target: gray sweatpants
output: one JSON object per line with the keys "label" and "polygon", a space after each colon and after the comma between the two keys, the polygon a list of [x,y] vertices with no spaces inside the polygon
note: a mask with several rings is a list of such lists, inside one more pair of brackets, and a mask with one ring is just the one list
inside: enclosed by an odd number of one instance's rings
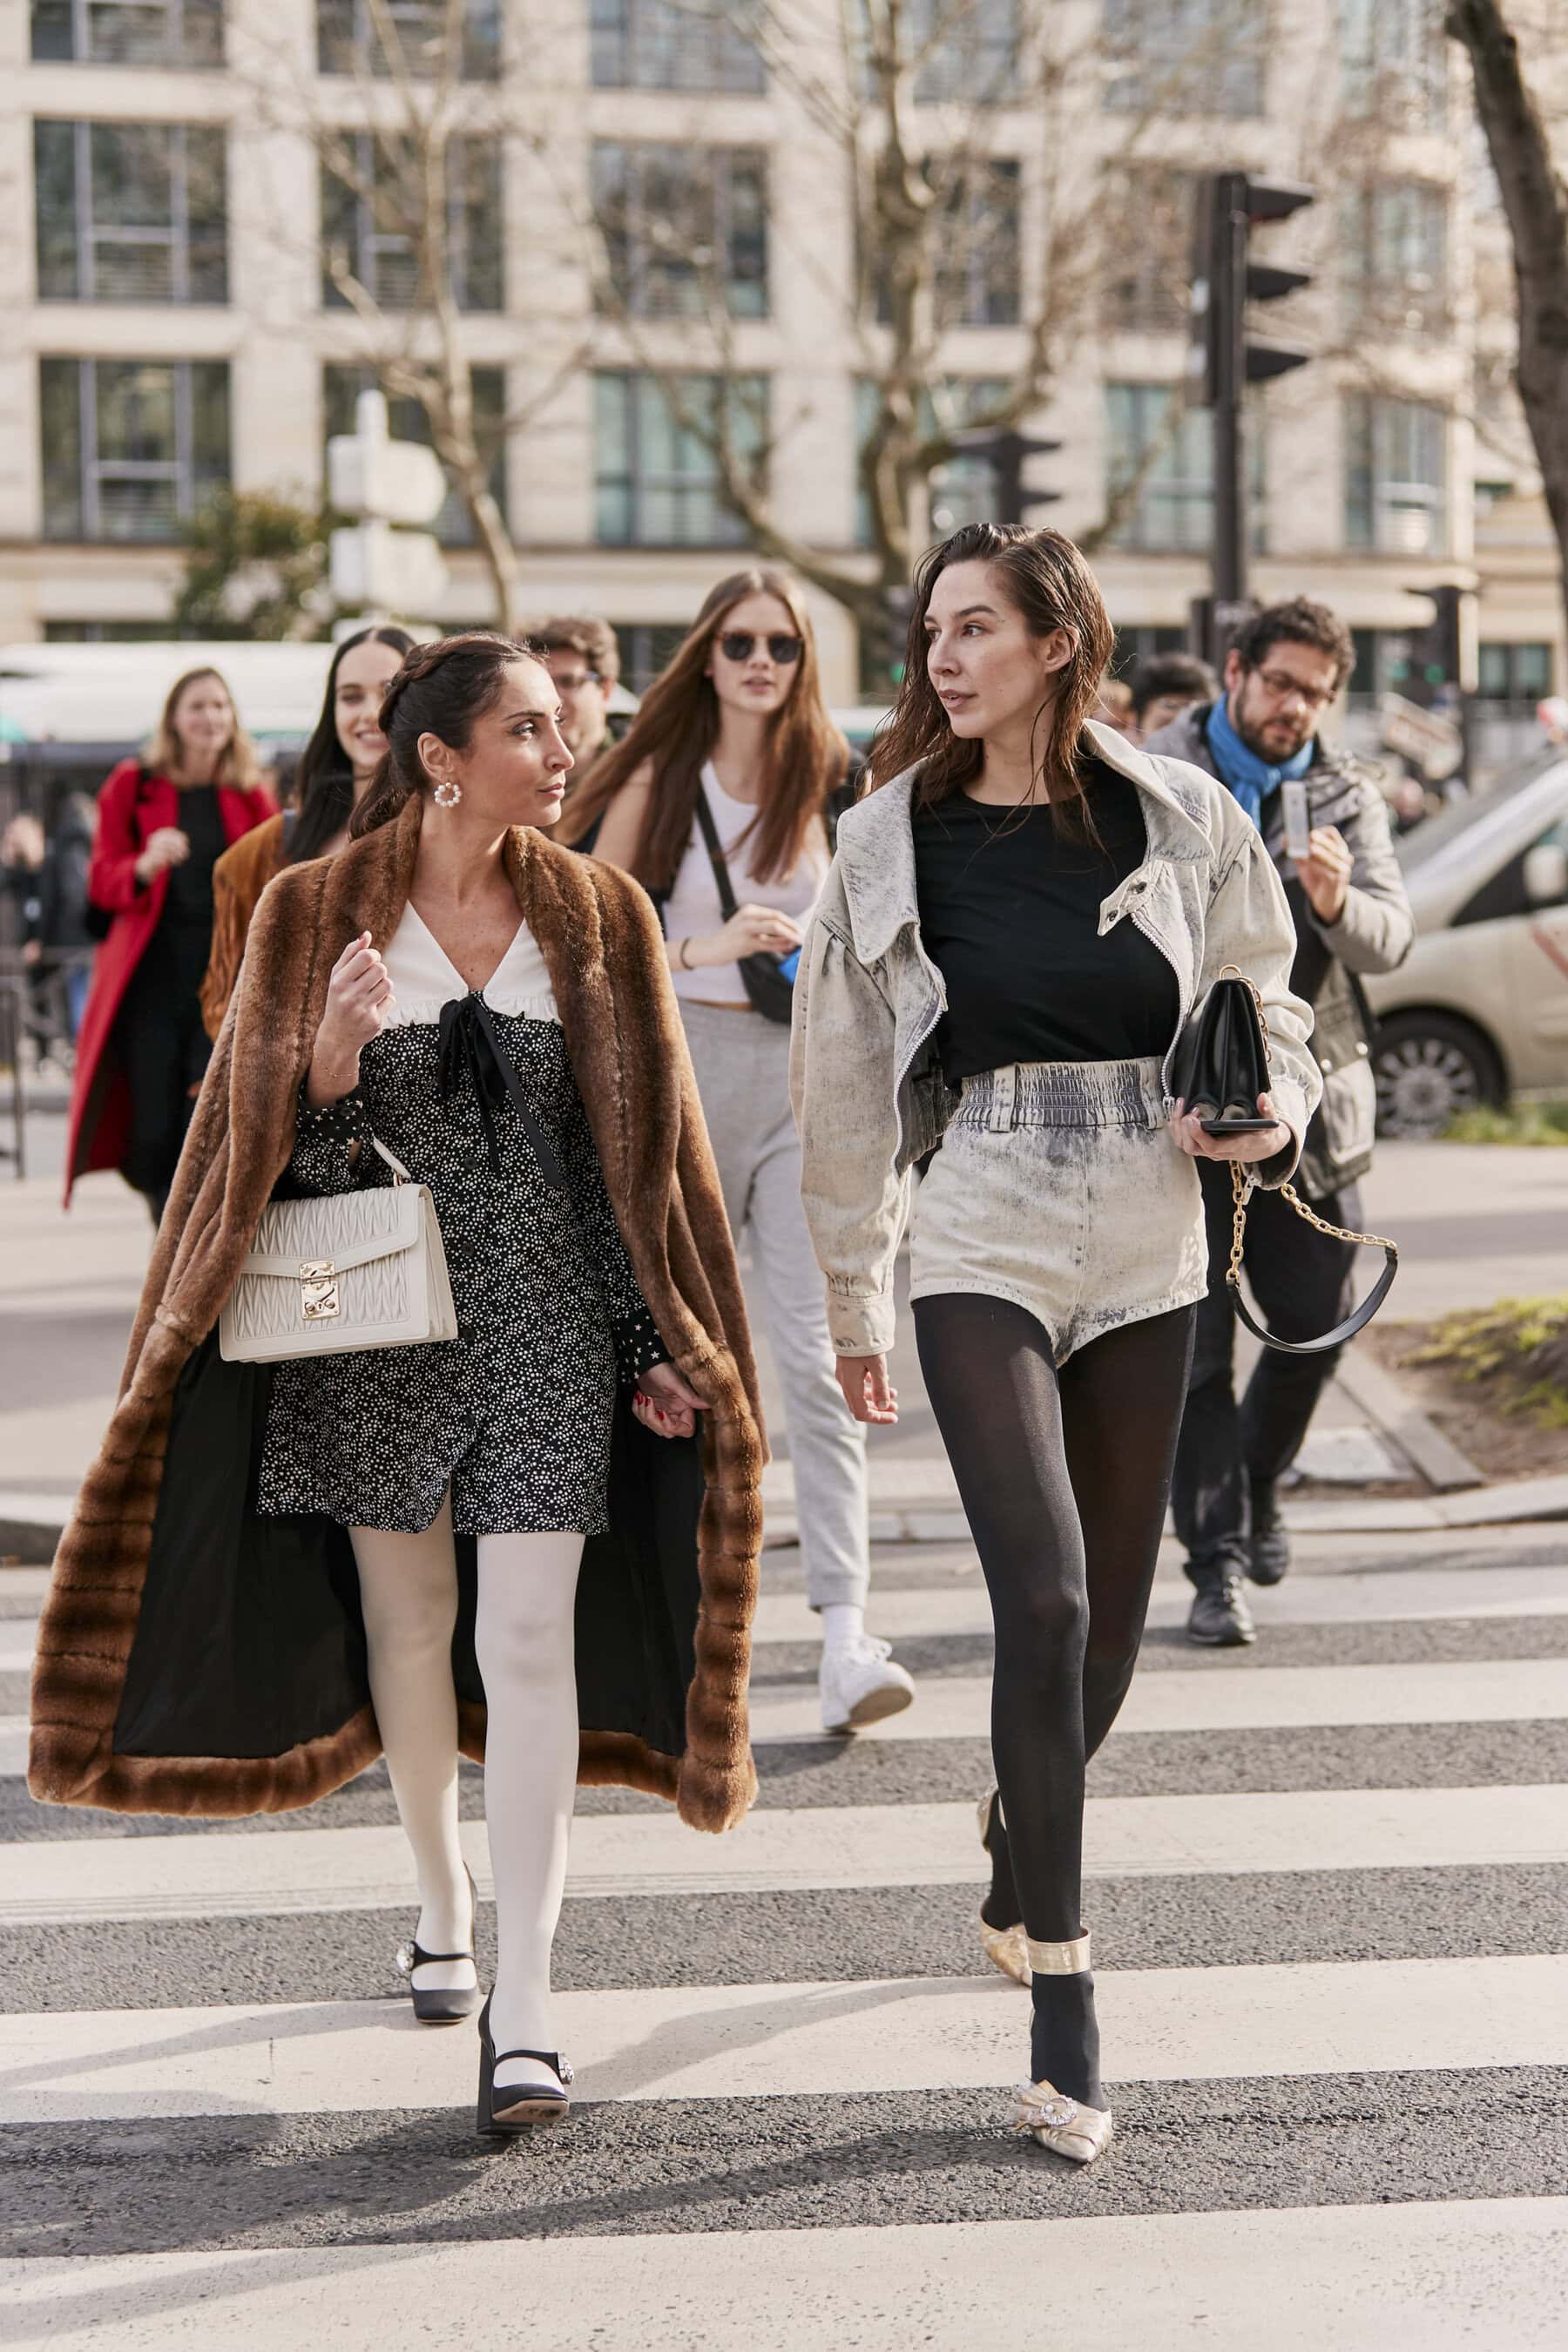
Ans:
{"label": "gray sweatpants", "polygon": [[797,1518],[810,1605],[865,1604],[868,1583],[868,1504],[864,1428],[851,1420],[837,1381],[820,1276],[800,1202],[801,1158],[788,1093],[789,1028],[757,1014],[683,1002],[680,1009],[736,1246],[748,1231],[762,1286],[767,1334],[778,1370],[795,1480]]}

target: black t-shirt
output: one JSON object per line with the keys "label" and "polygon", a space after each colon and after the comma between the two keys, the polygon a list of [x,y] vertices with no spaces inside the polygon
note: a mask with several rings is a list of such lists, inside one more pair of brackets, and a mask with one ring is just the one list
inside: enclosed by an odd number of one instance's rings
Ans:
{"label": "black t-shirt", "polygon": [[188,858],[171,867],[162,921],[182,929],[211,931],[214,917],[213,867],[226,845],[216,787],[209,785],[195,785],[179,789],[176,824],[188,838],[190,847]]}
{"label": "black t-shirt", "polygon": [[1087,763],[1083,782],[1099,842],[1065,830],[1047,805],[1016,810],[979,803],[960,793],[911,820],[922,945],[944,977],[949,1006],[935,1036],[947,1083],[1015,1063],[1068,1060],[1103,1061],[1164,1055],[1180,1015],[1176,974],[1161,950],[1127,917],[1099,937],[1100,906],[1146,858],[1146,832],[1136,786],[1097,760]]}

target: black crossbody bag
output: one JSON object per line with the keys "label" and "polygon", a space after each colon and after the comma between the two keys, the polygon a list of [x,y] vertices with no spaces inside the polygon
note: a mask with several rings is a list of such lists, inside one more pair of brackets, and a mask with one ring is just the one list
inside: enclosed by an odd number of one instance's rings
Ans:
{"label": "black crossbody bag", "polygon": [[[1213,986],[1202,1009],[1189,1023],[1178,1045],[1173,1072],[1173,1093],[1197,1113],[1205,1132],[1216,1136],[1257,1131],[1273,1123],[1257,1115],[1258,1097],[1268,1091],[1271,1056],[1267,1022],[1258,990],[1235,966],[1226,966]],[[1236,1316],[1261,1342],[1280,1352],[1307,1355],[1337,1347],[1364,1328],[1386,1298],[1397,1271],[1398,1247],[1387,1238],[1338,1228],[1318,1215],[1289,1183],[1279,1190],[1299,1217],[1326,1235],[1384,1250],[1385,1265],[1372,1290],[1350,1316],[1318,1339],[1294,1343],[1272,1336],[1248,1311],[1241,1292],[1246,1211],[1258,1180],[1235,1160],[1229,1162],[1234,1199],[1233,1234],[1226,1282]]]}
{"label": "black crossbody bag", "polygon": [[[769,1019],[786,1025],[793,1020],[794,972],[799,950],[793,950],[786,958],[761,950],[737,960],[742,982],[752,1006]],[[700,782],[696,811],[716,883],[721,911],[727,922],[737,913],[737,902],[707,793]]]}

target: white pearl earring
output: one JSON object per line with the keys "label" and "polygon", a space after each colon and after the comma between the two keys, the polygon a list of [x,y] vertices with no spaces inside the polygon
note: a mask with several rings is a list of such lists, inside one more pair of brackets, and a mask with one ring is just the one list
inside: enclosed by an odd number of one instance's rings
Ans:
{"label": "white pearl earring", "polygon": [[445,808],[454,807],[460,802],[462,795],[461,787],[454,780],[447,779],[437,783],[434,789],[433,797],[437,804]]}

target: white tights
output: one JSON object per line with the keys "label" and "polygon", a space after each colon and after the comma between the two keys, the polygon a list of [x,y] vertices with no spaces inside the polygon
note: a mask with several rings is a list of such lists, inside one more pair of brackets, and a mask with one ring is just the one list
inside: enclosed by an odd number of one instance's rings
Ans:
{"label": "white tights", "polygon": [[[550,1996],[551,1949],[563,1893],[578,1751],[574,1636],[575,1588],[584,1538],[574,1533],[485,1535],[479,1538],[476,1648],[488,1703],[486,1804],[498,1919],[498,1971],[490,2005],[494,2046],[555,2050]],[[461,1951],[469,1941],[469,1900],[458,1835],[457,1705],[449,1663],[458,1591],[449,1507],[446,1503],[430,1528],[416,1534],[352,1528],[367,1634],[369,1680],[399,1814],[415,1858],[421,1907],[416,1940],[428,1950]],[[497,2069],[497,2083],[552,2079],[539,2066],[518,2061]],[[472,1983],[467,1963],[420,1975],[427,1988]]]}

